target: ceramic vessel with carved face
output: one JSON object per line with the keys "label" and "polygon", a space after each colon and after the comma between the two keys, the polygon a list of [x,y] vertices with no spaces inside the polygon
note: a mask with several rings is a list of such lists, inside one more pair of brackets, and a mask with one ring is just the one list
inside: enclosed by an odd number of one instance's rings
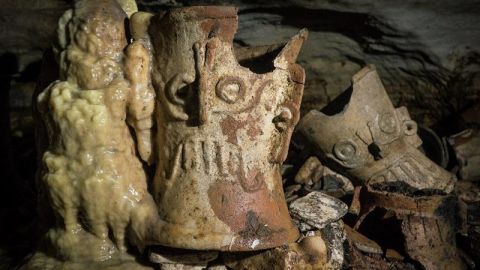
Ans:
{"label": "ceramic vessel with carved face", "polygon": [[422,143],[417,134],[417,125],[410,117],[406,107],[395,108],[390,100],[374,67],[367,66],[356,74],[353,78],[351,87],[320,111],[313,110],[303,117],[299,125],[299,131],[316,146],[319,154],[343,171],[358,179],[362,183],[378,189],[389,189],[394,188],[405,191],[434,190],[447,193],[452,191],[455,181],[455,177],[433,162],[417,149]]}
{"label": "ceramic vessel with carved face", "polygon": [[190,249],[245,250],[262,249],[281,245],[296,240],[299,234],[290,218],[284,197],[280,172],[280,167],[286,156],[291,133],[299,118],[299,108],[303,91],[304,71],[295,61],[306,35],[305,30],[293,38],[271,59],[269,70],[260,74],[240,65],[234,55],[233,38],[237,25],[237,9],[230,7],[191,7],[175,9],[167,13],[154,16],[150,21],[149,34],[151,42],[153,65],[152,80],[157,96],[156,120],[157,124],[157,166],[153,186],[154,197],[157,203],[160,217],[166,224],[151,231],[149,243]]}

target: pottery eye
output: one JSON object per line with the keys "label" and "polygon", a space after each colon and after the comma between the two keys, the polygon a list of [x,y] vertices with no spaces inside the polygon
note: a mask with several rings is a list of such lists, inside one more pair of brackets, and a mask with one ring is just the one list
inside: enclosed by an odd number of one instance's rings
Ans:
{"label": "pottery eye", "polygon": [[227,103],[232,104],[239,100],[239,99],[243,98],[245,91],[245,85],[242,79],[238,77],[224,77],[217,82],[216,89],[216,94],[219,98]]}
{"label": "pottery eye", "polygon": [[334,145],[334,153],[337,158],[343,161],[348,161],[354,158],[356,154],[357,150],[357,147],[355,143],[351,141],[342,141]]}

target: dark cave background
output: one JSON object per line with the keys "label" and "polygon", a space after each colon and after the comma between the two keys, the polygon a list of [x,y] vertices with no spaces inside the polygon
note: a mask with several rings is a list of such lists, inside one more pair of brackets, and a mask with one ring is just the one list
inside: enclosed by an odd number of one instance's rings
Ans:
{"label": "dark cave background", "polygon": [[[211,0],[204,1],[190,0],[185,1],[167,0],[147,1],[137,1],[140,10],[155,12],[166,7],[190,5],[235,5],[239,7],[239,27],[235,40],[238,47],[283,43],[302,28],[307,28],[310,32],[309,38],[304,46],[298,62],[306,68],[307,78],[301,112],[322,107],[349,86],[351,76],[367,63],[376,65],[388,92],[396,106],[407,106],[413,119],[423,126],[432,128],[441,138],[471,127],[478,128],[480,121],[480,1],[474,0],[415,0],[393,1],[357,0],[313,0],[265,1],[237,0],[233,1]],[[34,248],[36,211],[34,181],[36,158],[31,110],[31,99],[40,70],[42,55],[54,39],[57,19],[67,9],[72,6],[73,1],[52,0],[0,0],[0,163],[2,174],[0,192],[0,224],[1,228],[0,247],[0,268],[7,268],[18,263],[29,252]]]}

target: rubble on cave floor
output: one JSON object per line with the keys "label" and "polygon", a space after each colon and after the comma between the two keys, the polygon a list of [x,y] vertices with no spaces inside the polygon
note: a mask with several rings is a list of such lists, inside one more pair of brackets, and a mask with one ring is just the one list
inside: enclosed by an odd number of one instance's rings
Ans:
{"label": "rubble on cave floor", "polygon": [[[303,157],[303,163],[290,157],[291,164],[285,164],[283,169],[285,195],[291,216],[302,234],[298,241],[288,245],[262,251],[234,253],[224,252],[216,253],[198,252],[191,254],[175,255],[173,259],[167,255],[162,256],[157,253],[154,262],[161,264],[161,269],[317,269],[474,269],[478,265],[480,236],[480,184],[463,177],[457,182],[454,192],[447,195],[428,191],[403,194],[389,190],[374,190],[370,187],[355,187],[349,178],[326,166],[315,156],[304,153],[299,154],[298,149],[291,149],[297,158]],[[462,159],[453,158],[450,162],[451,172],[459,174],[460,170],[458,164]],[[458,158],[461,153],[455,152],[453,156]],[[464,160],[472,157],[464,156]]]}

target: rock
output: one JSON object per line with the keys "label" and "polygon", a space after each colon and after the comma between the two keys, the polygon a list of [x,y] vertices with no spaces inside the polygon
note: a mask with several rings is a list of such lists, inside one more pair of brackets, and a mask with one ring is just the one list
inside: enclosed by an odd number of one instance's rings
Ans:
{"label": "rock", "polygon": [[311,231],[298,243],[292,243],[286,246],[278,247],[274,249],[249,254],[245,253],[230,253],[223,254],[226,266],[235,270],[244,269],[266,269],[326,269],[343,269],[345,249],[344,251],[346,236],[342,221],[337,221],[326,225],[323,229],[315,231]]}
{"label": "rock", "polygon": [[407,254],[413,259],[417,261],[426,269],[465,269],[466,266],[461,258],[455,243],[455,232],[451,225],[447,221],[439,219],[416,216],[410,216],[403,220],[401,226],[405,241],[405,249]]}
{"label": "rock", "polygon": [[350,227],[346,225],[344,225],[345,230],[347,237],[347,238],[351,245],[352,246],[363,252],[367,253],[378,254],[383,254],[383,251],[381,247],[375,242],[366,237]]}
{"label": "rock", "polygon": [[299,198],[299,196],[297,195],[292,195],[286,199],[287,204]]}
{"label": "rock", "polygon": [[149,259],[151,262],[160,264],[164,265],[168,264],[175,265],[185,265],[206,267],[209,262],[214,260],[218,257],[219,253],[218,251],[206,251],[186,250],[166,247],[154,246],[149,251]]}
{"label": "rock", "polygon": [[414,265],[408,262],[403,261],[403,256],[393,249],[387,249],[384,255],[382,248],[377,243],[361,234],[357,231],[345,225],[344,226],[347,237],[348,247],[344,249],[348,252],[346,255],[346,261],[344,264],[344,269],[373,269],[377,270],[392,269],[401,270],[399,269],[412,270],[416,269]]}
{"label": "rock", "polygon": [[470,226],[475,225],[480,225],[479,218],[480,220],[480,187],[478,182],[460,181],[457,184],[455,192],[458,198],[458,215],[460,219],[461,223],[461,232],[466,235],[468,231]]}
{"label": "rock", "polygon": [[314,191],[305,196],[298,199],[292,202],[289,207],[290,209],[290,213],[294,219],[311,227],[319,229],[323,228],[328,224],[338,220],[346,214],[348,207],[342,201],[318,191]]}
{"label": "rock", "polygon": [[360,186],[358,186],[354,188],[353,196],[352,198],[348,212],[354,215],[359,215],[361,211],[361,205],[360,198],[362,187]]}
{"label": "rock", "polygon": [[304,185],[304,188],[308,191],[321,190],[330,195],[337,198],[353,193],[353,186],[349,179],[344,176],[333,171],[321,163],[317,157],[311,156],[304,163],[297,173],[294,179],[296,183]]}
{"label": "rock", "polygon": [[292,243],[288,245],[252,254],[245,256],[245,254],[230,254],[224,255],[224,260],[227,266],[235,270],[252,270],[283,269],[335,269],[329,264],[328,259],[327,243],[323,240],[321,236],[312,236],[303,238],[299,243]]}
{"label": "rock", "polygon": [[300,232],[305,233],[315,230],[316,228],[311,226],[306,223],[302,222],[301,221],[294,218],[293,221],[295,225],[299,230]]}
{"label": "rock", "polygon": [[296,185],[287,186],[284,191],[287,204],[288,204],[293,201],[299,198],[299,195],[295,194],[296,193],[302,188],[302,186],[297,184],[298,185]]}
{"label": "rock", "polygon": [[327,262],[331,267],[331,269],[342,269],[345,263],[345,257],[346,253],[345,249],[346,233],[344,229],[344,225],[343,221],[339,220],[328,224],[326,226],[314,234],[319,235],[325,240],[328,252]]}
{"label": "rock", "polygon": [[324,167],[322,179],[323,187],[322,185],[322,190],[325,190],[326,193],[330,195],[338,198],[344,196],[348,194],[353,194],[354,187],[351,181],[346,177],[340,174],[335,172],[327,167]]}
{"label": "rock", "polygon": [[349,255],[350,260],[344,269],[358,269],[381,270],[389,269],[402,270],[415,270],[417,269],[414,264],[400,260],[392,258],[385,258],[377,254],[373,254],[363,253],[361,251],[354,249]]}
{"label": "rock", "polygon": [[323,173],[323,166],[317,157],[313,156],[309,157],[298,171],[294,179],[296,183],[300,184],[304,184],[311,185],[320,181]]}
{"label": "rock", "polygon": [[[360,196],[360,201],[362,206],[361,213],[358,218],[355,228],[362,226],[369,226],[370,231],[380,230],[377,235],[387,235],[394,231],[393,239],[402,239],[405,253],[410,259],[415,261],[426,269],[464,269],[465,265],[461,259],[456,244],[455,210],[456,206],[456,201],[455,197],[450,195],[408,196],[387,192],[383,192],[375,191],[370,189],[362,188]],[[384,216],[369,215],[375,208],[387,212]],[[362,224],[363,222],[368,220],[368,224]],[[398,224],[393,227],[392,224]]]}
{"label": "rock", "polygon": [[201,270],[206,268],[203,266],[196,266],[181,264],[161,264],[160,267],[161,270]]}
{"label": "rock", "polygon": [[459,170],[458,174],[460,179],[471,181],[480,181],[480,130],[476,129],[468,129],[449,137],[448,141],[453,148],[459,165]]}
{"label": "rock", "polygon": [[387,249],[385,255],[386,258],[390,260],[394,260],[401,261],[405,258],[395,250],[391,249]]}
{"label": "rock", "polygon": [[209,270],[227,270],[227,267],[224,265],[216,265],[214,266],[210,266],[205,269]]}
{"label": "rock", "polygon": [[293,196],[293,194],[301,189],[301,185],[300,185],[296,184],[298,185],[293,185],[286,187],[284,192],[287,199]]}

